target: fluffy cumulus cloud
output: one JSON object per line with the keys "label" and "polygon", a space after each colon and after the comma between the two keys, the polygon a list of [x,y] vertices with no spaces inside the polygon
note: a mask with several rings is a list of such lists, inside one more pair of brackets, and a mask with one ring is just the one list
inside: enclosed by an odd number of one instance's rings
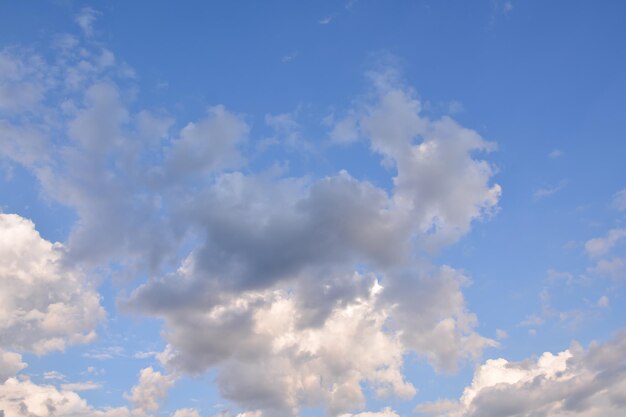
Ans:
{"label": "fluffy cumulus cloud", "polygon": [[251,409],[271,409],[273,414],[296,415],[300,406],[323,406],[334,416],[365,404],[362,384],[368,384],[382,397],[389,395],[410,398],[415,389],[401,377],[402,354],[411,350],[426,358],[437,370],[452,371],[460,360],[478,357],[484,348],[496,343],[475,333],[476,317],[466,310],[461,288],[470,281],[454,268],[429,266],[427,262],[414,260],[415,242],[452,242],[468,230],[470,223],[496,208],[500,187],[489,183],[493,172],[488,162],[473,159],[473,153],[493,148],[477,134],[448,119],[433,121],[420,115],[420,105],[410,90],[395,82],[378,80],[375,98],[357,111],[360,127],[375,149],[397,170],[392,193],[343,172],[317,180],[237,172],[220,174],[201,191],[182,199],[175,210],[204,232],[198,245],[175,272],[153,278],[122,302],[125,308],[165,319],[165,337],[170,346],[160,357],[172,371],[198,373],[217,366],[217,382],[223,395]]}
{"label": "fluffy cumulus cloud", "polygon": [[471,385],[465,388],[463,395],[458,401],[446,400],[438,402],[419,405],[416,410],[420,413],[444,417],[542,417],[614,417],[623,416],[626,411],[626,332],[621,332],[608,342],[601,344],[594,343],[586,350],[574,342],[569,349],[557,354],[546,352],[538,358],[519,362],[510,362],[504,359],[489,360],[476,369]]}
{"label": "fluffy cumulus cloud", "polygon": [[[0,121],[0,155],[32,171],[48,198],[74,209],[78,218],[65,245],[48,243],[36,233],[31,223],[17,216],[3,215],[0,255],[12,261],[2,263],[2,290],[0,346],[43,353],[93,339],[93,328],[104,315],[97,296],[77,266],[105,268],[113,262],[130,279],[147,272],[149,278],[119,303],[126,311],[162,318],[167,349],[158,355],[168,374],[145,368],[128,396],[136,415],[152,414],[179,373],[199,374],[215,368],[220,393],[249,411],[275,416],[297,415],[301,407],[324,407],[331,416],[350,414],[365,406],[365,386],[379,397],[411,398],[417,389],[403,377],[403,356],[413,351],[440,371],[453,371],[459,362],[479,357],[483,349],[496,343],[476,333],[477,318],[467,309],[461,288],[471,282],[460,270],[431,264],[427,254],[460,238],[477,221],[496,211],[501,189],[493,182],[494,168],[483,157],[496,146],[450,118],[432,119],[423,114],[417,95],[392,72],[371,73],[371,91],[330,128],[334,142],[366,141],[388,170],[392,186],[384,189],[341,170],[322,178],[289,176],[289,172],[257,172],[247,163],[250,128],[246,117],[216,104],[200,120],[178,121],[163,113],[136,104],[130,70],[97,42],[82,47],[66,39],[58,56],[47,59],[5,51],[0,61],[12,83],[32,84],[38,92],[3,110],[8,116]],[[275,115],[267,119],[289,146],[304,146],[299,125]],[[84,10],[77,20],[86,35],[93,36],[94,10]],[[391,410],[353,416],[396,416]]]}
{"label": "fluffy cumulus cloud", "polygon": [[105,313],[100,304],[100,297],[80,269],[71,267],[64,263],[65,250],[61,244],[54,244],[42,238],[36,230],[32,222],[17,215],[0,213],[0,346],[11,349],[34,352],[40,354],[56,350],[63,350],[67,344],[85,343],[95,339],[95,328],[99,322],[105,318]]}
{"label": "fluffy cumulus cloud", "polygon": [[174,377],[170,375],[164,375],[150,367],[141,370],[139,378],[138,384],[133,387],[129,395],[125,396],[133,404],[132,414],[136,416],[144,416],[151,415],[159,409],[159,402],[166,396],[167,392],[175,381]]}
{"label": "fluffy cumulus cloud", "polygon": [[[454,241],[472,222],[492,210],[499,199],[499,186],[490,184],[492,169],[486,162],[472,158],[474,152],[493,148],[476,134],[448,119],[433,121],[419,115],[420,106],[410,90],[398,84],[376,86],[376,98],[359,111],[360,123],[373,148],[398,169],[392,193],[343,173],[316,180],[237,172],[220,174],[200,192],[189,195],[175,209],[202,231],[199,244],[176,272],[151,279],[122,303],[125,308],[165,319],[168,350],[161,355],[164,365],[176,372],[200,373],[217,366],[217,382],[223,396],[251,409],[271,410],[272,415],[295,415],[301,405],[324,406],[333,416],[364,405],[363,383],[370,385],[380,397],[393,395],[409,399],[416,390],[401,376],[402,354],[411,350],[428,359],[438,370],[452,371],[461,359],[478,357],[484,348],[496,343],[475,333],[476,317],[466,310],[461,288],[470,281],[453,268],[428,266],[413,259],[414,242],[432,238],[444,242]],[[431,181],[411,182],[418,177]]]}
{"label": "fluffy cumulus cloud", "polygon": [[51,385],[38,385],[27,379],[23,380],[11,378],[0,385],[0,410],[4,411],[3,417],[24,417],[28,416],[49,417],[130,417],[131,415],[126,407],[103,409],[95,409],[76,393],[69,390],[60,390]]}
{"label": "fluffy cumulus cloud", "polygon": [[94,388],[93,383],[81,384],[63,384],[62,390],[50,385],[38,385],[27,379],[17,379],[16,374],[28,366],[22,360],[22,355],[13,351],[29,351],[40,355],[51,351],[62,350],[68,345],[89,342],[94,339],[96,326],[105,318],[105,313],[100,304],[100,297],[81,269],[66,264],[66,252],[63,245],[49,242],[40,236],[32,222],[17,215],[0,213],[0,409],[4,417],[33,416],[47,417],[58,416],[75,416],[126,417],[130,415],[125,408],[101,410],[92,409],[75,391]]}
{"label": "fluffy cumulus cloud", "polygon": [[393,202],[400,210],[409,212],[414,225],[421,233],[431,236],[436,244],[451,243],[468,230],[472,221],[493,211],[497,206],[501,190],[499,185],[489,183],[495,171],[488,162],[472,157],[476,152],[488,152],[495,149],[495,144],[486,141],[476,132],[460,125],[449,117],[433,120],[421,114],[422,107],[412,90],[401,83],[398,74],[393,70],[369,74],[373,87],[374,99],[363,102],[344,119],[337,122],[331,135],[341,133],[340,137],[351,137],[344,130],[360,132],[362,136],[369,139],[372,149],[383,156],[385,163],[397,168],[397,175],[393,178],[394,188]]}
{"label": "fluffy cumulus cloud", "polygon": [[0,349],[0,383],[2,383],[8,379],[15,376],[18,372],[26,367],[26,363],[22,362],[22,358],[20,354],[12,352],[7,352]]}
{"label": "fluffy cumulus cloud", "polygon": [[[271,410],[269,415],[291,415],[297,413],[298,406],[323,404],[334,413],[349,410],[364,403],[364,395],[360,384],[366,380],[382,398],[394,394],[408,399],[416,392],[412,385],[404,380],[401,371],[403,349],[397,337],[384,331],[387,311],[375,308],[380,288],[373,285],[364,294],[347,305],[333,309],[322,325],[303,326],[297,298],[284,291],[249,292],[244,296],[235,296],[210,310],[188,309],[176,317],[168,315],[167,338],[170,344],[160,358],[172,370],[196,373],[217,365],[220,369],[217,381],[223,396],[251,409]],[[353,280],[363,280],[356,275]]]}

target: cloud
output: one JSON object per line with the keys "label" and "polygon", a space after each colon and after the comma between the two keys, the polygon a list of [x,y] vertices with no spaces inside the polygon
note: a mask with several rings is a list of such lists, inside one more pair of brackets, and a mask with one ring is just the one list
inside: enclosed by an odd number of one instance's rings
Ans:
{"label": "cloud", "polygon": [[382,296],[389,304],[394,306],[390,321],[390,326],[396,326],[406,347],[424,357],[439,371],[454,372],[459,362],[465,359],[478,359],[484,348],[497,346],[497,342],[479,335],[473,331],[477,321],[476,316],[466,310],[461,290],[462,286],[469,284],[469,279],[453,268],[446,266],[428,271],[407,271],[402,276],[391,279]]}
{"label": "cloud", "polygon": [[608,232],[606,237],[595,238],[588,240],[585,244],[585,249],[588,255],[592,257],[599,257],[605,255],[610,252],[621,239],[626,238],[626,229],[613,229]]}
{"label": "cloud", "polygon": [[[352,111],[357,129],[390,164],[398,167],[392,194],[343,172],[317,180],[235,172],[218,174],[213,183],[182,198],[176,213],[207,234],[176,271],[152,278],[120,303],[123,308],[164,319],[168,348],[159,357],[169,370],[196,374],[217,367],[217,382],[223,396],[251,409],[269,410],[270,415],[294,415],[302,405],[323,405],[333,416],[364,406],[363,383],[367,384],[380,396],[410,397],[415,391],[401,374],[402,356],[410,350],[424,357],[439,371],[453,372],[459,361],[478,358],[483,349],[497,343],[475,333],[476,317],[466,310],[461,290],[470,280],[454,269],[411,264],[412,242],[438,237],[443,244],[453,242],[469,230],[471,223],[495,210],[501,187],[489,184],[493,171],[488,163],[473,158],[474,152],[493,150],[493,145],[449,118],[433,121],[420,115],[420,104],[410,90],[384,76],[374,76],[375,98]],[[288,133],[298,128],[295,120],[287,115],[269,116],[267,122]],[[380,275],[385,283],[384,288],[377,282]],[[354,270],[358,264],[365,272]]]}
{"label": "cloud", "polygon": [[102,384],[91,381],[85,381],[87,382],[67,383],[60,385],[64,391],[81,391],[94,390],[102,388]]}
{"label": "cloud", "polygon": [[95,339],[95,327],[105,318],[105,313],[100,304],[100,297],[81,270],[67,265],[65,261],[65,249],[63,245],[47,241],[40,236],[32,222],[17,215],[0,213],[0,316],[4,325],[0,329],[0,346],[42,354],[47,352],[64,349],[67,344],[87,343]]}
{"label": "cloud", "polygon": [[[462,290],[471,280],[452,267],[431,265],[427,253],[457,241],[472,225],[497,211],[501,188],[492,182],[496,170],[484,157],[496,146],[449,117],[434,120],[423,115],[415,92],[390,71],[368,74],[372,89],[345,112],[350,121],[339,120],[333,131],[353,133],[370,146],[388,170],[392,186],[384,189],[341,170],[321,178],[289,176],[289,172],[254,172],[243,152],[250,132],[246,118],[219,105],[210,107],[207,115],[195,121],[176,121],[166,113],[139,108],[122,80],[123,64],[99,47],[87,46],[80,57],[72,50],[64,51],[68,64],[42,63],[49,70],[42,85],[55,84],[55,95],[46,97],[48,121],[12,122],[11,128],[39,131],[43,138],[21,148],[1,146],[2,155],[29,168],[41,184],[45,195],[75,211],[78,219],[65,245],[46,249],[63,259],[64,282],[79,294],[73,304],[92,300],[88,307],[100,312],[99,301],[72,265],[122,269],[128,279],[148,275],[147,281],[118,303],[125,310],[163,319],[167,349],[158,355],[170,375],[145,368],[128,396],[137,416],[153,412],[179,373],[197,375],[215,368],[218,387],[225,398],[273,417],[297,414],[302,407],[319,406],[336,416],[364,408],[366,388],[380,397],[410,398],[416,391],[402,373],[403,357],[414,352],[439,371],[453,372],[460,362],[477,359],[483,350],[497,343],[476,333],[477,317],[467,310]],[[306,145],[296,112],[266,116],[266,122],[284,146],[301,149]],[[67,343],[91,340],[89,332],[80,340],[64,322],[63,333],[38,352],[62,348]],[[86,354],[107,359],[114,351],[92,350]],[[102,316],[76,327],[83,331],[91,330]],[[37,146],[46,146],[50,161],[38,158]],[[81,321],[89,319],[89,308],[82,306]],[[30,339],[15,348],[33,348]]]}
{"label": "cloud", "polygon": [[131,417],[126,407],[102,409],[95,409],[75,392],[67,389],[59,390],[51,385],[38,385],[29,380],[19,380],[15,378],[10,378],[0,386],[0,410],[4,410],[4,417],[36,416],[41,417]]}
{"label": "cloud", "polygon": [[411,211],[421,231],[439,238],[441,242],[452,243],[469,230],[470,222],[495,209],[502,189],[498,184],[490,185],[490,180],[494,173],[493,168],[485,161],[472,158],[471,153],[494,151],[495,145],[484,140],[477,132],[463,127],[447,116],[437,120],[431,120],[420,115],[421,105],[410,88],[402,86],[393,72],[370,74],[377,98],[374,104],[365,104],[365,110],[359,123],[361,130],[370,139],[372,149],[382,155],[388,164],[395,165],[398,173],[394,180],[394,201],[397,206]]}
{"label": "cloud", "polygon": [[132,388],[130,393],[124,396],[133,404],[132,413],[135,416],[146,416],[150,415],[158,410],[160,401],[164,399],[169,389],[175,382],[175,378],[170,375],[164,375],[150,367],[141,370],[138,384]]}
{"label": "cloud", "polygon": [[385,409],[379,412],[366,412],[355,414],[343,414],[339,417],[401,417],[395,412],[389,408],[385,408]]}
{"label": "cloud", "polygon": [[569,349],[557,354],[546,352],[537,359],[530,359],[520,362],[510,362],[504,359],[492,359],[477,368],[471,384],[466,387],[459,401],[447,400],[419,405],[415,411],[427,414],[444,417],[501,417],[505,416],[528,417],[534,416],[569,417],[618,417],[626,413],[626,332],[622,331],[611,340],[603,344],[593,343],[586,351],[578,343],[572,343]]}
{"label": "cloud", "polygon": [[563,151],[562,151],[559,149],[554,149],[547,155],[551,158],[554,159],[559,158],[563,156]]}
{"label": "cloud", "polygon": [[91,349],[83,354],[84,357],[99,360],[104,360],[113,359],[114,357],[123,356],[124,348],[120,346],[110,346],[110,347]]}
{"label": "cloud", "polygon": [[56,380],[63,381],[66,379],[65,375],[64,375],[57,371],[49,371],[44,373],[44,379],[47,380]]}
{"label": "cloud", "polygon": [[491,21],[495,20],[498,15],[508,16],[512,11],[514,7],[512,1],[508,0],[492,0],[492,12]]}
{"label": "cloud", "polygon": [[513,5],[511,1],[505,1],[503,5],[502,10],[505,15],[508,15],[513,9]]}
{"label": "cloud", "polygon": [[186,408],[184,409],[180,409],[175,411],[172,415],[172,417],[200,417],[200,415],[197,410],[190,408]]}
{"label": "cloud", "polygon": [[614,194],[612,204],[612,206],[616,209],[620,211],[626,211],[626,189],[624,189]]}
{"label": "cloud", "polygon": [[26,367],[26,363],[22,362],[22,358],[20,354],[12,352],[8,352],[0,349],[0,383],[4,383],[8,379],[13,377],[20,371]]}
{"label": "cloud", "polygon": [[538,200],[551,196],[556,193],[560,191],[566,186],[567,182],[565,181],[561,181],[558,185],[551,187],[542,188],[538,189],[533,192],[533,199]]}
{"label": "cloud", "polygon": [[605,296],[602,296],[598,299],[597,304],[600,308],[601,307],[605,308],[609,306],[610,302],[608,297],[604,295]]}
{"label": "cloud", "polygon": [[49,86],[45,79],[45,67],[43,59],[37,55],[29,54],[25,54],[15,49],[5,49],[0,52],[0,111],[9,115],[19,114],[21,112],[31,112],[37,109],[45,93]]}
{"label": "cloud", "polygon": [[594,274],[609,276],[615,279],[620,279],[626,276],[626,263],[624,257],[620,255],[622,253],[615,250],[619,247],[620,241],[626,237],[626,229],[617,228],[609,230],[606,236],[590,239],[585,244],[585,249],[588,256],[596,260],[596,264],[588,268],[588,271]]}
{"label": "cloud", "polygon": [[297,51],[295,51],[293,52],[283,56],[281,59],[281,62],[286,63],[290,62],[297,58],[299,54]]}
{"label": "cloud", "polygon": [[337,143],[346,144],[351,143],[355,141],[359,138],[359,132],[357,126],[357,121],[354,117],[348,116],[335,124],[332,129],[329,135],[331,140]]}
{"label": "cloud", "polygon": [[322,325],[311,327],[301,327],[302,314],[296,298],[283,291],[260,292],[234,297],[228,302],[208,311],[200,309],[179,315],[169,315],[166,331],[170,345],[161,358],[169,368],[195,373],[219,364],[217,382],[223,396],[248,408],[269,410],[270,415],[292,415],[301,403],[324,404],[333,415],[363,405],[364,399],[361,383],[366,381],[382,398],[392,394],[407,398],[413,396],[414,388],[404,380],[401,371],[403,349],[397,338],[383,331],[387,313],[376,308],[376,293],[364,294],[362,299],[333,310]]}
{"label": "cloud", "polygon": [[85,35],[89,37],[93,35],[93,24],[97,17],[101,13],[90,7],[84,7],[80,12],[75,19],[76,22],[80,27],[83,31]]}
{"label": "cloud", "polygon": [[326,25],[330,23],[334,20],[335,16],[333,15],[328,15],[318,21],[318,23],[322,25]]}
{"label": "cloud", "polygon": [[303,136],[302,129],[298,120],[299,108],[292,112],[276,114],[267,114],[265,117],[265,122],[273,131],[274,135],[264,140],[266,142],[270,142],[277,144],[281,144],[291,150],[307,153],[316,153],[318,150]]}
{"label": "cloud", "polygon": [[196,123],[189,123],[181,130],[180,138],[174,141],[167,157],[167,178],[186,177],[196,175],[201,175],[213,170],[236,167],[242,163],[242,158],[236,147],[246,138],[249,128],[242,118],[226,110],[224,106],[219,105],[209,108],[208,117]]}
{"label": "cloud", "polygon": [[172,414],[172,417],[200,417],[200,415],[197,410],[190,408],[184,408],[186,409],[182,409],[176,410],[174,414]]}

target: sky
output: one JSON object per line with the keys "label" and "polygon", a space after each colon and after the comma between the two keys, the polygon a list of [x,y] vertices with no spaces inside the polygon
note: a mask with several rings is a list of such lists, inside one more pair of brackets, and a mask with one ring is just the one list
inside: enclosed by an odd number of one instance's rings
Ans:
{"label": "sky", "polygon": [[621,417],[626,415],[626,35],[625,2],[505,0],[443,1],[409,0],[116,2],[59,0],[45,2],[0,0],[0,417],[506,417]]}

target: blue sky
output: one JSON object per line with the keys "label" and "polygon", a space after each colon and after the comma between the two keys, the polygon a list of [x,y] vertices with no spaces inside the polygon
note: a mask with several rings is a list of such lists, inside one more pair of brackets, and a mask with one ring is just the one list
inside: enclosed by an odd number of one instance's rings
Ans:
{"label": "blue sky", "polygon": [[186,2],[0,2],[0,411],[0,417],[35,416],[307,417],[488,416],[622,416],[626,410],[626,307],[626,172],[624,168],[626,104],[626,5],[622,2],[454,1]]}

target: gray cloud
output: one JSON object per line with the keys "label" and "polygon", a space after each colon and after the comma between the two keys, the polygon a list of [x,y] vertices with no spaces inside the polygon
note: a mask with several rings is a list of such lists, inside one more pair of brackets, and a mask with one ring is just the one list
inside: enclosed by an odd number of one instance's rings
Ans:
{"label": "gray cloud", "polygon": [[[383,189],[342,171],[319,180],[249,172],[243,150],[250,129],[244,118],[220,106],[211,107],[207,117],[180,125],[167,115],[136,107],[119,74],[129,74],[110,52],[86,49],[80,60],[69,44],[58,65],[42,63],[48,78],[31,77],[44,93],[51,87],[69,98],[46,109],[47,120],[11,120],[4,131],[38,132],[24,145],[16,146],[6,134],[0,147],[3,156],[32,169],[47,196],[74,209],[78,218],[65,246],[64,267],[122,265],[129,277],[148,272],[149,278],[119,304],[128,311],[162,318],[168,348],[158,356],[171,374],[152,374],[159,388],[144,402],[142,383],[130,395],[139,413],[152,411],[177,373],[198,374],[217,367],[217,384],[223,396],[251,409],[274,415],[296,415],[302,406],[322,406],[333,416],[363,408],[365,385],[383,399],[391,395],[409,399],[416,390],[402,375],[403,355],[412,351],[425,358],[438,370],[452,371],[459,361],[477,357],[484,348],[495,343],[475,333],[476,317],[467,311],[461,288],[470,281],[453,268],[432,266],[423,254],[455,241],[469,231],[472,223],[490,215],[497,207],[501,187],[491,183],[495,169],[477,154],[493,150],[495,146],[448,117],[433,121],[421,114],[421,105],[412,90],[387,73],[371,74],[372,93],[346,112],[351,120],[338,122],[333,129],[345,142],[362,137],[381,158],[393,177],[392,189]],[[282,136],[299,138],[299,127],[284,118],[269,118]],[[48,148],[49,161],[38,156],[41,146]],[[93,19],[80,23],[89,35]],[[390,410],[360,416],[395,414]]]}
{"label": "gray cloud", "polygon": [[545,353],[536,360],[531,359],[521,362],[509,362],[503,359],[490,360],[477,368],[471,385],[466,388],[459,402],[447,400],[418,406],[417,411],[426,414],[449,417],[534,417],[538,416],[563,417],[598,417],[602,416],[615,417],[623,415],[626,410],[626,338],[626,332],[622,331],[611,340],[603,344],[593,343],[586,352],[578,343],[573,343],[569,349],[557,354]]}

